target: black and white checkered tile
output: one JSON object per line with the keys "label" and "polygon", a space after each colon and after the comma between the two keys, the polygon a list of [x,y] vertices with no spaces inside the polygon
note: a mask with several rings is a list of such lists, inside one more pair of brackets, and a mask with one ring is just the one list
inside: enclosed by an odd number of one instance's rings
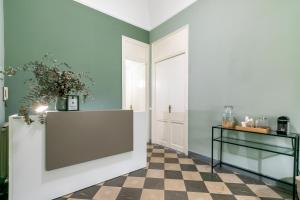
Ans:
{"label": "black and white checkered tile", "polygon": [[189,158],[170,149],[157,145],[148,145],[148,164],[147,168],[136,171],[126,175],[122,176],[74,193],[58,199],[61,200],[77,200],[81,199],[90,200],[177,200],[258,200],[274,200],[291,199],[291,196],[282,192],[278,188],[270,187],[261,181],[257,180],[225,170],[219,169],[213,174],[209,173],[211,169],[209,164],[199,160]]}

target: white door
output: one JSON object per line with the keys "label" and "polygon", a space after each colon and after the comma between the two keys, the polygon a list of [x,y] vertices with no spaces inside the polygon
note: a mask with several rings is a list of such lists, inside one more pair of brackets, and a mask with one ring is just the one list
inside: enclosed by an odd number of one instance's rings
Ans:
{"label": "white door", "polygon": [[132,110],[135,112],[145,112],[147,116],[147,141],[151,140],[150,139],[150,132],[149,101],[149,54],[149,45],[133,39],[123,36],[122,39],[122,108],[128,110]]}
{"label": "white door", "polygon": [[185,122],[185,79],[184,75],[186,66],[185,67],[186,55],[182,54],[157,63],[155,66],[156,70],[155,79],[156,91],[155,100],[156,104],[155,108],[156,118],[157,128],[156,126],[157,133],[159,137],[159,143],[166,146],[182,152],[184,152],[184,144],[185,134],[184,130]]}
{"label": "white door", "polygon": [[149,49],[149,45],[135,40],[127,37],[123,36],[122,41],[122,59],[123,64],[122,68],[123,90],[123,105],[123,109],[130,109],[136,112],[146,112],[148,109],[148,69]]}
{"label": "white door", "polygon": [[187,154],[188,150],[188,28],[186,27],[160,40],[152,45],[153,63],[153,85],[152,96],[153,104],[152,127],[152,141],[154,142]]}

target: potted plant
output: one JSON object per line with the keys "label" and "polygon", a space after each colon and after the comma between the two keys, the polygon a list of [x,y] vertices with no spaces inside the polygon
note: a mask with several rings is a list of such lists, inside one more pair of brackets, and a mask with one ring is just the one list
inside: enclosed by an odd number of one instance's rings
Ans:
{"label": "potted plant", "polygon": [[71,67],[66,63],[62,63],[53,58],[47,54],[42,57],[41,61],[36,61],[30,62],[24,65],[16,67],[6,67],[4,71],[0,71],[2,73],[8,76],[13,76],[20,71],[28,72],[32,73],[33,77],[25,81],[25,84],[29,86],[28,93],[25,97],[23,97],[21,102],[21,106],[19,110],[19,115],[24,117],[26,123],[30,125],[33,121],[29,116],[31,109],[37,109],[44,105],[45,108],[50,104],[54,103],[57,110],[61,111],[65,111],[66,107],[67,95],[74,94],[82,96],[84,102],[90,93],[88,83],[93,84],[93,81],[90,77],[86,72],[74,73],[76,72],[71,71]]}

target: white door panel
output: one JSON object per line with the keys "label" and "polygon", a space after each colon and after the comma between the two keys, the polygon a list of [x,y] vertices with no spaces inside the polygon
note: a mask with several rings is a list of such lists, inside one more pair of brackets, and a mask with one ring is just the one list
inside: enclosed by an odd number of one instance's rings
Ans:
{"label": "white door panel", "polygon": [[156,103],[157,101],[156,108],[156,116],[157,120],[169,120],[169,79],[169,68],[167,63],[163,62],[162,62],[156,65],[156,80],[155,84],[156,90]]}
{"label": "white door panel", "polygon": [[184,132],[185,132],[184,128],[184,124],[174,123],[170,123],[171,130],[170,141],[170,147],[175,150],[183,152],[184,148],[185,141]]}
{"label": "white door panel", "polygon": [[173,112],[171,113],[170,114],[170,122],[180,123],[184,124],[185,122],[185,112]]}
{"label": "white door panel", "polygon": [[169,100],[172,107],[172,112],[184,112],[185,108],[185,94],[184,96],[185,90],[185,79],[184,74],[185,66],[184,64],[186,55],[184,54],[173,58],[169,60],[169,63],[168,63],[171,67],[170,71],[172,72],[170,76],[169,91],[170,93]]}
{"label": "white door panel", "polygon": [[169,122],[163,122],[159,121],[155,124],[157,124],[156,133],[157,133],[157,137],[158,141],[160,141],[161,144],[168,147],[169,146],[169,142],[168,142],[170,139],[170,127],[168,123]]}
{"label": "white door panel", "polygon": [[172,68],[172,74],[170,77],[170,87],[169,91],[170,93],[169,100],[171,107],[171,121],[178,122],[184,122],[185,118],[184,116],[185,114],[185,82],[186,82],[184,74],[185,74],[185,70],[186,54],[182,54],[182,55],[177,56],[169,60],[169,64]]}
{"label": "white door panel", "polygon": [[153,54],[154,61],[156,62],[156,61],[171,57],[179,53],[179,52],[183,52],[187,51],[187,46],[188,40],[187,42],[188,34],[188,29],[183,29],[181,30],[169,35],[169,36],[164,38],[157,42],[153,44],[154,49]]}

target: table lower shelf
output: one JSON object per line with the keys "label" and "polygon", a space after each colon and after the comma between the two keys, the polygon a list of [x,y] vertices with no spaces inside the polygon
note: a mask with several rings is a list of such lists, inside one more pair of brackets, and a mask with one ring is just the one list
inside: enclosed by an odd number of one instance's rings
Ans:
{"label": "table lower shelf", "polygon": [[267,144],[251,141],[246,140],[242,140],[234,138],[226,137],[220,137],[213,139],[213,140],[217,142],[230,144],[233,145],[240,146],[253,149],[260,150],[273,153],[290,156],[294,157],[294,150],[291,148],[278,146]]}
{"label": "table lower shelf", "polygon": [[221,166],[223,165],[240,170],[260,176],[264,178],[265,178],[275,181],[288,185],[293,186],[293,183],[291,182],[286,181],[279,179],[274,178],[270,176],[254,171],[244,168],[234,165],[224,162],[219,162],[215,164],[214,164],[212,168],[214,168],[218,166],[222,167]]}

